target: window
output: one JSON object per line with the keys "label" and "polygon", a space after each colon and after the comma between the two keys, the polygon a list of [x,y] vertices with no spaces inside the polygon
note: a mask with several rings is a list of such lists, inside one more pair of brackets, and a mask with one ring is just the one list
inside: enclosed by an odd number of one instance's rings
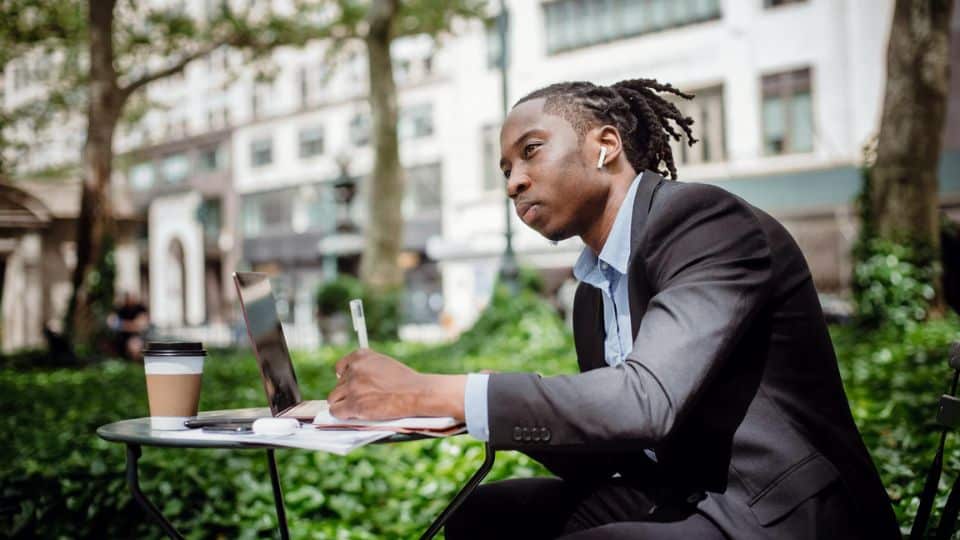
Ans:
{"label": "window", "polygon": [[485,191],[502,190],[505,182],[505,179],[499,165],[500,155],[499,133],[500,129],[500,125],[488,125],[483,127],[481,131],[483,168],[484,174],[482,186]]}
{"label": "window", "polygon": [[543,4],[546,29],[547,53],[551,54],[573,49],[720,18],[721,14],[720,0],[559,0]]}
{"label": "window", "polygon": [[306,158],[322,154],[324,149],[324,133],[322,127],[314,127],[301,130],[299,134],[299,154],[300,158]]}
{"label": "window", "polygon": [[370,135],[370,119],[368,114],[364,113],[356,113],[352,118],[349,125],[350,141],[357,146],[364,146],[369,143]]}
{"label": "window", "polygon": [[251,166],[256,167],[266,166],[272,163],[272,139],[259,139],[251,142]]}
{"label": "window", "polygon": [[399,120],[398,133],[401,138],[410,139],[429,136],[433,134],[433,127],[432,104],[423,104],[407,108],[401,111]]}
{"label": "window", "polygon": [[406,218],[421,217],[426,213],[440,212],[442,202],[442,182],[441,167],[439,163],[412,167],[405,170],[406,186],[402,208],[403,214]]}
{"label": "window", "polygon": [[253,237],[268,233],[277,233],[290,232],[292,228],[293,205],[295,192],[288,189],[261,193],[245,196],[243,207],[243,230],[245,235]]}
{"label": "window", "polygon": [[149,189],[153,186],[155,178],[154,167],[151,162],[144,162],[131,167],[128,174],[129,182],[131,187],[136,190],[144,191]]}
{"label": "window", "polygon": [[723,114],[723,87],[713,87],[691,92],[696,95],[693,100],[678,100],[674,102],[683,115],[693,118],[694,122],[692,126],[694,137],[698,139],[698,143],[691,147],[685,137],[680,141],[670,140],[676,164],[695,164],[720,161],[725,159],[724,121]]}
{"label": "window", "polygon": [[197,209],[197,217],[202,227],[206,242],[212,242],[215,246],[221,232],[222,214],[222,207],[220,199],[212,198],[203,200]]}
{"label": "window", "polygon": [[222,150],[220,146],[216,146],[214,147],[204,148],[199,151],[197,158],[197,168],[202,172],[212,172],[220,170],[223,166]]}
{"label": "window", "polygon": [[805,2],[807,0],[764,0],[764,8],[772,8],[790,4],[799,3]]}
{"label": "window", "polygon": [[308,74],[306,67],[301,67],[298,71],[298,79],[300,106],[302,108],[306,108],[310,99]]}
{"label": "window", "polygon": [[768,155],[807,152],[813,151],[813,137],[814,133],[812,115],[811,78],[809,68],[764,76],[762,80],[763,101],[762,106],[764,153]]}
{"label": "window", "polygon": [[182,153],[178,153],[169,156],[164,159],[161,165],[163,177],[166,182],[173,184],[182,182],[189,175],[189,161],[186,155]]}
{"label": "window", "polygon": [[[485,29],[487,64],[488,69],[500,69],[501,63],[502,45],[499,26],[500,16],[487,20],[485,24]],[[508,25],[506,29],[509,37],[509,14],[506,21]]]}

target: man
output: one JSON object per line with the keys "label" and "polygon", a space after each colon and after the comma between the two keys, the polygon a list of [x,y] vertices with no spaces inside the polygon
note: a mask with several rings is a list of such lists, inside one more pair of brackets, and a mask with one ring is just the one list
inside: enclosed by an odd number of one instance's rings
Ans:
{"label": "man", "polygon": [[142,350],[144,346],[144,335],[149,327],[149,316],[147,308],[140,301],[134,293],[128,291],[123,293],[121,305],[115,307],[114,312],[108,316],[108,326],[115,331],[115,346],[116,352],[125,358],[133,360],[140,360],[142,356]]}
{"label": "man", "polygon": [[466,419],[469,432],[498,449],[518,449],[544,463],[558,478],[518,479],[484,485],[450,518],[447,538],[899,538],[895,516],[850,413],[814,285],[802,254],[785,229],[768,215],[718,187],[665,180],[661,175],[677,178],[669,138],[681,139],[674,122],[692,145],[691,121],[656,92],[692,97],[653,80],[637,79],[606,86],[566,82],[541,89],[520,100],[507,117],[501,133],[501,166],[521,220],[552,241],[578,235],[587,246],[574,268],[580,284],[574,306],[574,335],[581,374],[546,378],[526,373],[451,375],[421,374],[370,350],[357,351],[336,363],[340,381],[328,398],[335,416],[379,419],[410,415],[447,415]]}

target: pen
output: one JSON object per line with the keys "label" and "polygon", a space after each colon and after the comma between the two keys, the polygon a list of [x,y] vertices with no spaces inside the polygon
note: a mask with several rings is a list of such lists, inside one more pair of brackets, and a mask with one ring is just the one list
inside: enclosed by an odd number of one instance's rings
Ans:
{"label": "pen", "polygon": [[363,304],[361,299],[354,299],[349,302],[354,329],[357,333],[359,348],[368,348],[368,341],[367,330],[363,308]]}

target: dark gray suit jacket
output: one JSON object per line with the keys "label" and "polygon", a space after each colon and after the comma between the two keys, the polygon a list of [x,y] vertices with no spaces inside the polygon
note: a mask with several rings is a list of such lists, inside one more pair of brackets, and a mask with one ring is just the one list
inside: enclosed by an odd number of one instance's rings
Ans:
{"label": "dark gray suit jacket", "polygon": [[[490,441],[495,448],[523,450],[566,479],[599,482],[614,475],[662,484],[672,490],[706,495],[697,507],[733,538],[791,538],[809,534],[778,527],[792,510],[838,480],[850,497],[865,531],[871,538],[899,538],[896,520],[880,479],[856,428],[843,390],[834,352],[809,270],[798,246],[782,226],[770,216],[720,188],[702,184],[670,182],[649,171],[644,174],[635,199],[628,273],[634,347],[624,364],[609,368],[603,359],[604,329],[601,294],[595,288],[581,283],[574,303],[574,330],[580,374],[543,378],[535,374],[508,373],[491,375],[488,386]],[[642,453],[643,447],[656,450],[656,464]]]}

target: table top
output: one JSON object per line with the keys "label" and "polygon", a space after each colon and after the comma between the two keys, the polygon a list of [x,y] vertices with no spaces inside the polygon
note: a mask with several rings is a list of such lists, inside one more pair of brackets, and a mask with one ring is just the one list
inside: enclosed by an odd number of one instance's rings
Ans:
{"label": "table top", "polygon": [[[249,448],[254,449],[277,448],[286,448],[281,446],[243,440],[244,435],[239,434],[234,438],[225,438],[215,441],[207,441],[185,440],[175,438],[171,435],[182,431],[155,430],[150,428],[150,417],[123,420],[100,426],[97,430],[97,435],[106,441],[147,446],[193,448]],[[207,411],[199,413],[198,417],[211,416],[221,416],[238,413],[257,416],[270,417],[269,408],[244,409]],[[398,433],[386,438],[376,441],[372,444],[405,442],[430,438],[424,435]],[[256,414],[262,411],[262,415]]]}

